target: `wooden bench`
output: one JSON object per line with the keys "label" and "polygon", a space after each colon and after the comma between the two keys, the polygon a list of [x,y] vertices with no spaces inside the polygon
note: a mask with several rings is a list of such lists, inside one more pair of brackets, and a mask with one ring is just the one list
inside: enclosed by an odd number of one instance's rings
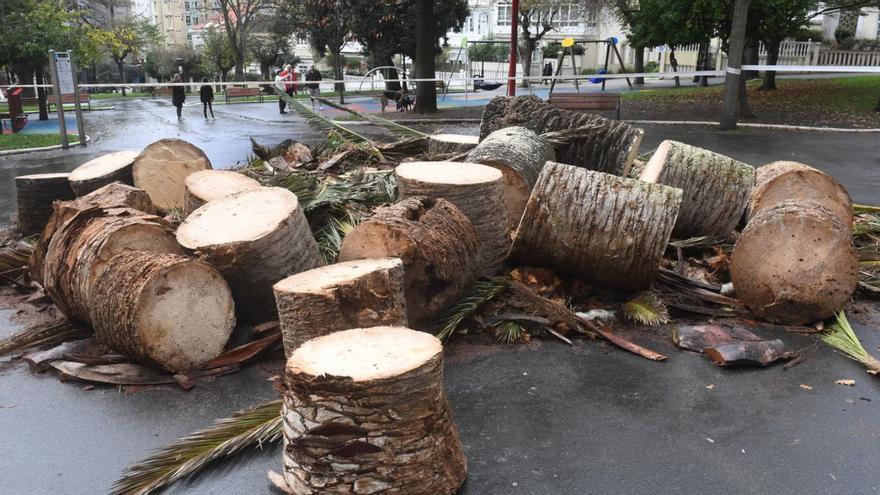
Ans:
{"label": "wooden bench", "polygon": [[171,96],[172,94],[172,88],[170,87],[159,87],[154,90],[153,93],[154,96]]}
{"label": "wooden bench", "polygon": [[225,99],[227,104],[231,103],[230,102],[230,98],[235,97],[246,97],[259,96],[259,102],[262,103],[263,99],[262,93],[260,89],[255,87],[227,87],[225,93]]}
{"label": "wooden bench", "polygon": [[615,111],[618,121],[620,118],[620,113],[621,97],[620,93],[552,93],[549,98],[550,103],[562,109],[569,110],[584,110]]}
{"label": "wooden bench", "polygon": [[[75,94],[62,94],[61,96],[62,104],[66,105],[75,103]],[[80,104],[88,104],[88,109],[91,110],[90,101],[90,97],[89,93],[85,92],[80,92]],[[47,101],[47,105],[50,111],[52,106],[55,105],[55,100],[54,95],[48,95]]]}

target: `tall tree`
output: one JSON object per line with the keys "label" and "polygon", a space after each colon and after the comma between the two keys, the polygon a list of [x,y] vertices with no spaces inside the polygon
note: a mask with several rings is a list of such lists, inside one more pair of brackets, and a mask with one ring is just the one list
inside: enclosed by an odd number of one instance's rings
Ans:
{"label": "tall tree", "polygon": [[204,30],[204,43],[203,54],[205,59],[218,75],[221,81],[226,81],[229,72],[235,65],[234,55],[225,32],[221,31],[214,27],[210,26]]}
{"label": "tall tree", "polygon": [[[578,8],[579,4],[574,4],[566,0],[520,0],[519,16],[520,36],[519,50],[520,54],[520,61],[526,78],[531,77],[532,56],[543,38],[549,33],[557,29],[561,13],[561,9]],[[521,85],[526,88],[530,83],[529,79],[524,79]]]}
{"label": "tall tree", "polygon": [[[435,59],[434,46],[438,37],[435,32],[433,0],[417,0],[416,46],[415,69],[416,79],[433,79],[435,75]],[[417,85],[416,111],[421,114],[436,113],[437,109],[436,94],[436,84],[432,81],[421,81]]]}
{"label": "tall tree", "polygon": [[745,79],[741,73],[742,60],[745,43],[749,4],[751,0],[735,0],[729,41],[728,60],[728,67],[725,79],[725,90],[723,108],[721,119],[721,130],[731,130],[736,128],[740,109],[741,99],[740,92],[746,92]]}
{"label": "tall tree", "polygon": [[230,48],[232,52],[235,65],[235,79],[243,82],[248,45],[256,22],[260,15],[272,7],[268,0],[215,0],[215,4],[222,17]]}
{"label": "tall tree", "polygon": [[[311,45],[318,55],[323,56],[328,52],[332,55],[332,60],[334,67],[334,79],[338,81],[343,79],[341,52],[347,42],[353,40],[351,29],[353,20],[357,13],[346,0],[300,0],[298,9],[295,9],[293,14],[300,23],[300,31],[306,34]],[[340,102],[344,103],[344,83],[336,83],[336,88],[340,96]]]}
{"label": "tall tree", "polygon": [[126,82],[124,66],[126,58],[132,53],[136,53],[155,43],[159,37],[158,28],[145,18],[130,16],[120,19],[116,19],[111,27],[105,40],[108,49],[117,67],[122,87],[122,95],[126,96]]}

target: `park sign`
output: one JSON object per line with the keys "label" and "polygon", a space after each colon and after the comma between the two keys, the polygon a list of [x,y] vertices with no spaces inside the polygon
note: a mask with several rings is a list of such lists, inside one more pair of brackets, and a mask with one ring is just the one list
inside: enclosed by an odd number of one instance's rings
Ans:
{"label": "park sign", "polygon": [[71,65],[71,55],[67,52],[55,52],[53,55],[55,59],[55,63],[58,83],[61,94],[74,94],[75,88],[73,75],[73,71]]}
{"label": "park sign", "polygon": [[80,146],[86,146],[86,138],[80,103],[80,97],[75,77],[76,71],[71,51],[57,52],[51,49],[49,53],[50,71],[53,83],[53,95],[58,117],[59,130],[63,150],[70,146],[64,116],[64,95],[71,95],[74,102]]}

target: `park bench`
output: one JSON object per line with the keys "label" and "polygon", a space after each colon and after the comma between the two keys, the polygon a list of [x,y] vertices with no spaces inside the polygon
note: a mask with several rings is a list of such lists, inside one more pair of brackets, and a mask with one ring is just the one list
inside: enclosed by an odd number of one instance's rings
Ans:
{"label": "park bench", "polygon": [[[75,94],[61,94],[62,104],[75,104]],[[85,92],[80,92],[80,104],[88,104],[88,109],[91,110],[90,101],[90,97],[89,93]],[[55,104],[55,100],[54,95],[49,95],[47,99],[47,106],[51,112],[51,106]]]}
{"label": "park bench", "polygon": [[225,93],[225,99],[227,104],[231,103],[230,102],[230,98],[237,97],[244,97],[259,96],[259,100],[262,104],[263,100],[262,93],[260,89],[255,87],[227,87]]}
{"label": "park bench", "polygon": [[562,109],[569,110],[584,110],[615,111],[618,121],[620,118],[620,107],[621,97],[620,93],[551,93],[549,100],[550,103]]}
{"label": "park bench", "polygon": [[154,96],[171,96],[172,92],[172,88],[170,87],[160,87],[156,89],[153,91]]}

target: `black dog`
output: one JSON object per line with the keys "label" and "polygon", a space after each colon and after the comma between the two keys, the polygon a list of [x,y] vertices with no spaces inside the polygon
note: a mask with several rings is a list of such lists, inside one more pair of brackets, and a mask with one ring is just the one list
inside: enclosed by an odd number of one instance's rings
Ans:
{"label": "black dog", "polygon": [[415,104],[415,100],[412,96],[404,94],[397,102],[397,112],[408,112],[413,110]]}

